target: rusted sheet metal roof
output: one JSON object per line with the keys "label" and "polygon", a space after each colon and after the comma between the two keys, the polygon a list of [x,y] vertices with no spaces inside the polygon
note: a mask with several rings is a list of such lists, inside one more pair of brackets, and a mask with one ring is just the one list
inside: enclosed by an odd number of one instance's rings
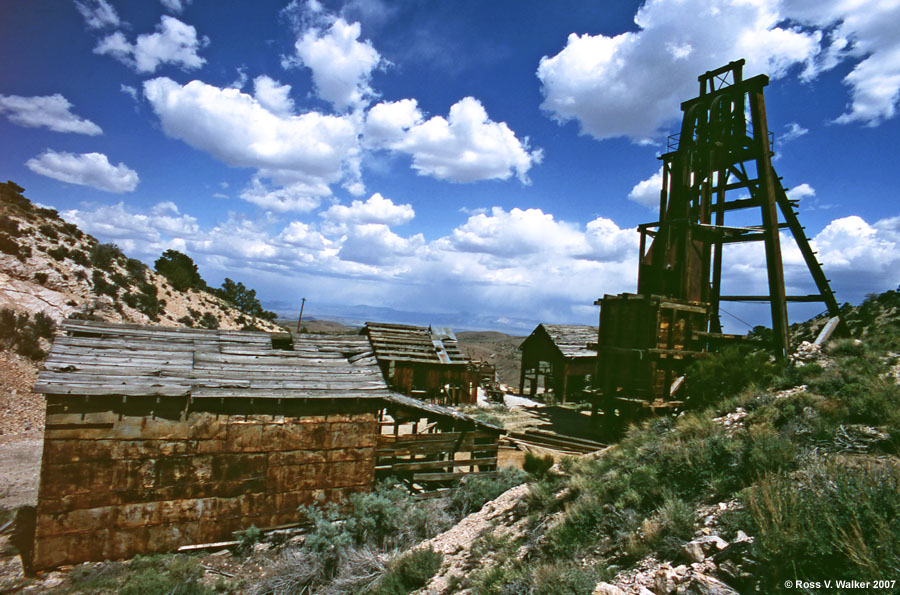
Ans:
{"label": "rusted sheet metal roof", "polygon": [[585,325],[569,325],[547,324],[541,323],[532,333],[531,337],[543,330],[565,358],[592,358],[597,356],[596,346],[598,339],[598,327]]}
{"label": "rusted sheet metal roof", "polygon": [[380,361],[405,361],[430,364],[466,365],[469,360],[461,351],[455,338],[447,329],[439,329],[436,333],[429,328],[405,325],[367,322],[363,332],[368,336],[376,357]]}
{"label": "rusted sheet metal roof", "polygon": [[52,395],[88,395],[298,398],[384,398],[389,393],[368,341],[363,337],[341,337],[306,335],[296,343],[294,351],[273,349],[267,332],[219,331],[96,323],[84,324],[79,320],[77,324],[64,323],[63,328],[76,336],[57,337],[34,391]]}

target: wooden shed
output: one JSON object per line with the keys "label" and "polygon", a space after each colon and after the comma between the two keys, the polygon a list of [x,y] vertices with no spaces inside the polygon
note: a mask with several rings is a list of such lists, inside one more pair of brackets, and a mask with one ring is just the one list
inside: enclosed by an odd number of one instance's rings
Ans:
{"label": "wooden shed", "polygon": [[[299,505],[342,500],[352,492],[369,490],[391,464],[432,463],[415,469],[418,474],[495,470],[498,430],[448,409],[390,394],[365,336],[308,336],[280,350],[267,333],[166,328],[74,321],[62,325],[68,335],[57,338],[34,389],[47,397],[47,414],[31,566],[34,570],[90,560],[126,558],[139,553],[171,550],[183,545],[231,540],[234,531],[251,527],[269,528],[299,523]],[[409,482],[423,490],[450,476],[408,476]],[[436,451],[436,436],[450,430],[454,446]],[[463,468],[453,460],[484,459]]]}
{"label": "wooden shed", "polygon": [[368,337],[378,362],[391,389],[406,395],[434,402],[448,404],[475,404],[477,397],[477,376],[469,368],[469,361],[459,348],[456,338],[448,329],[437,329],[405,325],[367,322],[362,332]]}
{"label": "wooden shed", "polygon": [[542,379],[544,390],[552,390],[558,401],[565,402],[575,396],[579,396],[587,384],[588,376],[596,372],[598,327],[583,325],[560,325],[543,323],[538,325],[519,347],[522,353],[519,392],[525,394],[525,385],[528,384],[528,395],[535,396]]}

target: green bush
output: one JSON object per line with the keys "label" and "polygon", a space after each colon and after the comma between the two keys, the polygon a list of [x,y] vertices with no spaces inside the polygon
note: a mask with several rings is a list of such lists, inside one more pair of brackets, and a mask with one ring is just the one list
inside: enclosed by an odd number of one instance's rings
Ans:
{"label": "green bush", "polygon": [[463,477],[458,486],[449,495],[448,511],[456,517],[461,518],[473,512],[480,510],[485,503],[494,499],[509,489],[525,482],[528,478],[524,471],[511,467],[504,467],[494,477],[477,474],[473,474]]}
{"label": "green bush", "polygon": [[530,452],[526,452],[524,457],[523,468],[524,471],[539,478],[545,476],[554,463],[553,455],[538,456]]}
{"label": "green bush", "polygon": [[400,556],[391,563],[385,573],[375,587],[367,592],[373,595],[405,595],[425,586],[440,568],[444,556],[430,548],[419,548]]}
{"label": "green bush", "polygon": [[109,243],[105,244],[97,244],[92,247],[90,253],[90,261],[93,266],[102,270],[109,271],[113,263],[124,256],[120,248],[114,244]]}
{"label": "green bush", "polygon": [[75,263],[85,267],[91,267],[91,262],[88,254],[82,250],[77,249],[73,249],[68,252],[68,257]]}
{"label": "green bush", "polygon": [[138,281],[144,281],[146,277],[146,271],[148,267],[142,261],[132,258],[127,258],[125,265],[126,270],[132,278]]}
{"label": "green bush", "polygon": [[219,329],[219,321],[217,317],[212,313],[207,311],[202,316],[200,320],[200,326],[205,328],[212,329]]}
{"label": "green bush", "polygon": [[101,270],[95,269],[92,272],[92,285],[95,292],[101,295],[108,295],[115,299],[118,295],[118,288],[107,281],[106,276]]}
{"label": "green bush", "polygon": [[49,339],[54,335],[56,328],[55,321],[42,312],[36,313],[33,319],[27,312],[19,314],[8,308],[2,308],[0,312],[0,346],[14,349],[19,354],[36,361],[43,359],[48,354],[40,347],[40,339]]}
{"label": "green bush", "polygon": [[21,248],[26,248],[20,245],[17,241],[4,234],[0,233],[0,252],[14,256],[18,258],[22,259],[25,253],[26,252]]}
{"label": "green bush", "polygon": [[39,229],[42,234],[49,239],[54,240],[58,240],[58,234],[54,226],[47,224],[39,224]]}
{"label": "green bush", "polygon": [[760,386],[767,386],[777,373],[778,369],[765,352],[752,350],[747,347],[730,346],[706,358],[695,361],[686,371],[685,395],[688,402],[694,408],[702,407],[738,393],[753,384]]}
{"label": "green bush", "polygon": [[69,254],[69,250],[63,246],[58,246],[48,250],[47,254],[56,260],[61,261],[65,259]]}
{"label": "green bush", "polygon": [[560,563],[544,564],[534,570],[534,595],[591,595],[598,581],[605,577],[597,568],[585,568],[576,562],[564,562]]}
{"label": "green bush", "polygon": [[140,555],[127,562],[108,562],[99,566],[85,565],[77,568],[69,574],[68,581],[63,590],[70,593],[88,593],[107,592],[122,595],[212,595],[214,591],[202,583],[203,569],[199,561],[192,557],[173,555]]}

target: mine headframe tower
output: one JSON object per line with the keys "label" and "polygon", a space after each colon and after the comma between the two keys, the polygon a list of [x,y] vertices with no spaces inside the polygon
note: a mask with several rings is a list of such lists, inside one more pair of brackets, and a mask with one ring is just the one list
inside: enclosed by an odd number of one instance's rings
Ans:
{"label": "mine headframe tower", "polygon": [[[725,301],[770,302],[775,355],[783,359],[790,352],[787,302],[824,302],[831,316],[839,316],[839,307],[820,264],[797,217],[796,201],[789,199],[773,167],[771,134],[768,130],[763,90],[769,78],[762,74],[745,80],[742,76],[743,59],[699,76],[700,95],[681,104],[684,115],[680,133],[669,137],[669,152],[660,157],[663,163],[659,221],[639,226],[641,241],[638,293],[662,295],[709,304],[710,332],[720,333],[719,304]],[[726,244],[756,241],[764,242],[769,295],[721,295],[723,248]],[[818,294],[786,296],[780,236],[782,229],[790,230],[818,289]],[[761,224],[730,227],[725,225],[725,214],[756,208],[761,215]],[[645,250],[647,237],[653,238],[649,250]]]}
{"label": "mine headframe tower", "polygon": [[[770,302],[775,355],[782,360],[790,353],[787,302],[824,302],[831,316],[839,316],[839,307],[821,267],[798,220],[795,201],[790,200],[772,166],[772,140],[767,124],[763,91],[769,80],[764,74],[747,79],[742,78],[744,59],[699,75],[700,95],[682,103],[683,119],[680,133],[669,137],[668,152],[662,155],[662,182],[658,221],[641,225],[638,294],[608,295],[595,303],[601,306],[597,370],[601,407],[607,412],[626,409],[680,407],[675,397],[685,366],[709,348],[713,340],[723,337],[719,316],[721,301]],[[727,244],[763,241],[768,277],[768,295],[722,295],[723,249]],[[819,292],[812,295],[786,295],[780,236],[781,231],[792,233]],[[742,219],[742,225],[725,226],[726,212],[731,220]],[[847,333],[842,321],[837,331]],[[759,212],[761,221],[752,214]]]}

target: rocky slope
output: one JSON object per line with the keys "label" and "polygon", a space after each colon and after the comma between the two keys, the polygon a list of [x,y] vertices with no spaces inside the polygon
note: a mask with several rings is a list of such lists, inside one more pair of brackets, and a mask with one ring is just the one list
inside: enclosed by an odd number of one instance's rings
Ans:
{"label": "rocky slope", "polygon": [[251,326],[268,331],[279,331],[278,327],[270,322],[244,315],[225,301],[207,292],[194,290],[179,292],[163,277],[135,259],[129,258],[112,244],[104,244],[61,219],[56,211],[35,206],[22,194],[23,189],[11,182],[0,184],[0,306],[23,312],[43,312],[56,320],[72,316],[99,320],[170,326],[205,326],[210,328],[235,329]]}

